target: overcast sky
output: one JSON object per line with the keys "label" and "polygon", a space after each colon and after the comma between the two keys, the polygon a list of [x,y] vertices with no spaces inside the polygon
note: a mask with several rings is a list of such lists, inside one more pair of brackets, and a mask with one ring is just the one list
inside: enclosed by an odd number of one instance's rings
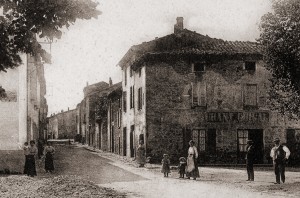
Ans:
{"label": "overcast sky", "polygon": [[180,16],[184,17],[184,28],[186,28],[211,37],[229,40],[254,41],[259,35],[259,30],[258,28],[261,16],[269,11],[271,6],[270,0],[163,0],[98,0],[99,4],[99,9],[102,13],[98,19],[94,19],[87,21],[78,21],[64,33],[62,38],[51,45],[52,64],[45,67],[47,89],[47,100],[49,107],[49,114],[58,112],[67,108],[74,109],[79,102],[83,99],[83,90],[87,82],[91,84],[102,81],[108,82],[110,76],[114,83],[121,82],[121,69],[116,65],[131,46],[145,41],[149,41],[162,36],[173,33],[173,28],[176,21],[176,17]]}

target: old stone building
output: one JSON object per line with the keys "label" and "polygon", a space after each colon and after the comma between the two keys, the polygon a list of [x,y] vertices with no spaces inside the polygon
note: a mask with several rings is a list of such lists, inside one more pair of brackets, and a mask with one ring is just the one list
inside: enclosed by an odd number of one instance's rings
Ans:
{"label": "old stone building", "polygon": [[108,151],[114,153],[121,155],[124,155],[124,148],[122,132],[122,85],[121,83],[117,83],[110,88],[110,92],[107,96],[108,106],[107,114],[108,122]]}
{"label": "old stone building", "polygon": [[46,91],[46,87],[44,75],[44,66],[37,60],[29,55],[23,54],[21,56],[23,64],[14,69],[8,69],[7,72],[0,72],[0,85],[1,89],[0,106],[0,132],[1,136],[0,141],[0,171],[6,170],[12,172],[23,172],[24,158],[22,147],[25,141],[35,140],[37,144],[40,140],[45,140],[46,129],[47,103],[45,97]]}
{"label": "old stone building", "polygon": [[100,82],[92,85],[87,85],[84,89],[84,98],[81,102],[77,107],[78,117],[78,125],[77,129],[80,131],[76,132],[82,136],[82,143],[83,143],[101,150],[106,151],[111,151],[113,152],[119,150],[118,144],[116,142],[115,138],[120,137],[118,132],[119,128],[115,126],[114,119],[116,115],[113,107],[116,105],[116,101],[119,95],[121,87],[121,83],[112,84],[111,79],[109,83],[104,82]]}
{"label": "old stone building", "polygon": [[270,163],[269,153],[275,137],[279,137],[284,142],[291,145],[296,141],[299,127],[299,123],[286,119],[268,108],[268,93],[270,74],[265,67],[259,44],[254,42],[227,41],[211,38],[183,28],[183,18],[178,17],[174,29],[174,33],[139,45],[132,46],[119,63],[123,74],[123,102],[122,125],[123,143],[127,147],[122,153],[129,157],[134,157],[134,150],[139,140],[144,140],[147,151],[147,156],[151,156],[155,160],[160,160],[164,152],[171,155],[171,159],[176,162],[180,156],[187,156],[188,142],[191,138],[195,141],[201,156],[200,163],[244,163],[246,144],[247,139],[252,139],[256,145],[258,155],[256,163]]}
{"label": "old stone building", "polygon": [[60,113],[51,115],[48,119],[48,124],[47,129],[48,135],[48,139],[74,139],[77,133],[77,129],[76,116],[77,111],[76,109],[70,110],[68,109],[67,111],[63,111]]}

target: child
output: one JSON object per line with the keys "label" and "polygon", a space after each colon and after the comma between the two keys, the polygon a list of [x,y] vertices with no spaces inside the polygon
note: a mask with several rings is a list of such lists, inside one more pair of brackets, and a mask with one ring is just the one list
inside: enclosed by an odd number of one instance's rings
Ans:
{"label": "child", "polygon": [[161,164],[162,162],[162,168],[161,172],[164,173],[164,177],[168,177],[168,175],[170,172],[170,161],[168,157],[168,154],[164,154],[163,157]]}
{"label": "child", "polygon": [[184,178],[186,165],[187,165],[186,160],[184,157],[180,157],[179,160],[180,162],[178,166],[180,177],[178,178]]}

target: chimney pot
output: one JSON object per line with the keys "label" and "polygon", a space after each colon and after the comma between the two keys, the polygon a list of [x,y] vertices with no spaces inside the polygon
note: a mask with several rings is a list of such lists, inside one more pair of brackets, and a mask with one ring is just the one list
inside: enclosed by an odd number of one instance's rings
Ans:
{"label": "chimney pot", "polygon": [[109,79],[109,86],[112,86],[112,80],[110,76]]}
{"label": "chimney pot", "polygon": [[182,32],[183,28],[183,17],[178,17],[176,18],[177,22],[174,26],[174,32],[175,34],[180,33],[181,30]]}

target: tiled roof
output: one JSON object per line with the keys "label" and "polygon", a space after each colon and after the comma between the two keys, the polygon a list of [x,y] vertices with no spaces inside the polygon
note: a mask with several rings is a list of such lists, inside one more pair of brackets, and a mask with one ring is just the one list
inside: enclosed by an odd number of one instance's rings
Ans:
{"label": "tiled roof", "polygon": [[132,64],[139,61],[146,56],[161,55],[163,54],[166,55],[178,56],[183,55],[261,55],[260,44],[255,42],[230,41],[226,41],[221,39],[211,38],[186,29],[184,29],[178,34],[172,34],[147,42],[138,45],[132,46],[119,63],[122,68],[126,63]]}

